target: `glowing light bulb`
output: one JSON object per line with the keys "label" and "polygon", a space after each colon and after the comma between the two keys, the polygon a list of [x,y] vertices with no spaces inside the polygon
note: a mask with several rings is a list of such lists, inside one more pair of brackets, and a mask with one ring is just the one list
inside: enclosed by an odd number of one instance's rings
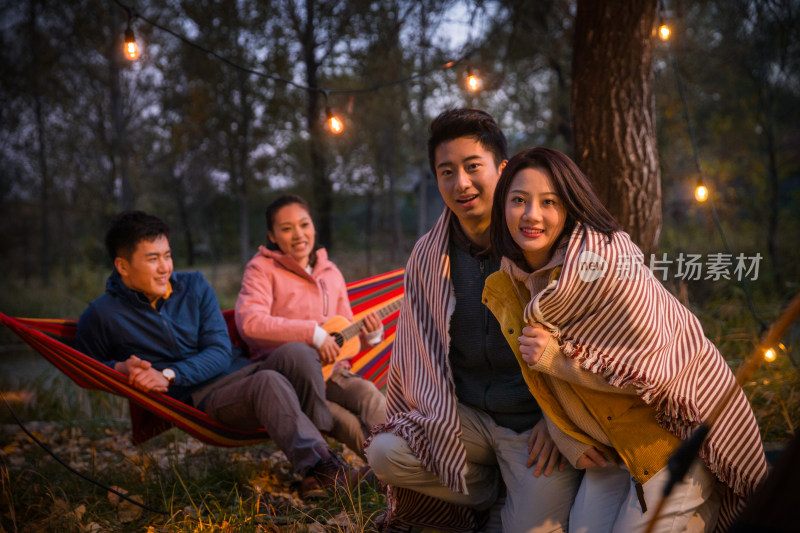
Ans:
{"label": "glowing light bulb", "polygon": [[326,109],[327,120],[329,128],[332,133],[337,134],[341,133],[344,129],[344,125],[342,121],[336,116],[335,116],[330,108]]}
{"label": "glowing light bulb", "polygon": [[124,53],[126,58],[132,61],[137,59],[139,56],[139,50],[135,38],[133,31],[129,26],[125,32]]}
{"label": "glowing light bulb", "polygon": [[661,40],[665,41],[669,39],[671,32],[670,28],[667,24],[663,23],[659,25],[658,32],[658,33],[661,39]]}
{"label": "glowing light bulb", "polygon": [[764,359],[769,362],[773,362],[776,358],[776,353],[774,349],[770,348],[765,351],[764,355]]}
{"label": "glowing light bulb", "polygon": [[708,198],[708,189],[702,183],[698,183],[695,192],[695,197],[698,202],[705,202]]}
{"label": "glowing light bulb", "polygon": [[478,91],[480,87],[480,78],[472,72],[471,68],[468,68],[467,73],[466,84],[468,89],[474,92]]}

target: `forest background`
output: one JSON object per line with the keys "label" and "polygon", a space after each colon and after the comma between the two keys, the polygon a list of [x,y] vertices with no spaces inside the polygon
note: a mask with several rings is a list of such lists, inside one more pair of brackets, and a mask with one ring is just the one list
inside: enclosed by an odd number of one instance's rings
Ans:
{"label": "forest background", "polygon": [[[234,305],[244,264],[265,240],[264,208],[273,197],[291,190],[311,200],[319,237],[350,281],[404,265],[414,241],[432,225],[442,206],[428,163],[425,141],[430,120],[446,107],[473,106],[492,112],[508,135],[511,153],[532,145],[553,146],[573,156],[591,176],[606,202],[648,256],[670,264],[662,279],[669,289],[700,314],[712,339],[744,343],[728,351],[745,353],[797,289],[800,204],[800,9],[796,0],[666,2],[516,1],[209,1],[161,2],[1,0],[2,40],[0,51],[0,251],[3,267],[0,302],[6,314],[75,317],[101,291],[111,266],[102,245],[104,229],[113,214],[131,207],[163,216],[174,229],[171,241],[177,269],[202,269],[218,292],[223,309]],[[705,270],[697,280],[680,275],[678,259],[693,253],[703,260],[730,252],[729,280]],[[124,30],[130,26],[143,52],[137,61],[126,61],[121,53]],[[692,192],[700,179],[707,184],[721,225],[716,226],[710,202],[696,203]],[[344,121],[344,132],[334,136],[323,125],[328,108]],[[661,42],[652,33],[661,21],[671,24],[672,39]],[[597,28],[625,47],[597,46]],[[464,83],[468,72],[480,75],[480,91],[470,92]],[[747,275],[733,271],[739,255],[749,260]],[[617,107],[592,105],[604,92]],[[624,62],[642,81],[618,75]],[[618,162],[595,154],[617,149]],[[735,315],[734,323],[712,324]]]}
{"label": "forest background", "polygon": [[[291,189],[312,201],[320,239],[335,257],[349,255],[348,280],[402,265],[416,238],[429,228],[442,207],[427,162],[425,142],[429,120],[443,109],[464,105],[482,108],[495,115],[509,137],[511,153],[532,145],[552,146],[575,157],[576,133],[585,121],[574,116],[575,1],[417,1],[351,2],[239,1],[152,2],[4,0],[0,57],[0,247],[5,283],[28,288],[63,283],[101,287],[87,272],[106,274],[110,267],[102,246],[103,229],[114,212],[133,207],[158,214],[173,226],[172,242],[177,268],[231,267],[236,275],[265,238],[264,207],[275,196]],[[657,140],[655,182],[646,199],[652,210],[641,224],[625,224],[632,235],[648,224],[654,237],[637,239],[644,251],[670,254],[726,252],[707,204],[697,204],[691,195],[699,177],[684,112],[691,114],[704,175],[734,254],[763,255],[755,286],[790,295],[797,279],[796,245],[799,191],[798,2],[787,0],[659,3],[658,17],[673,26],[673,39],[652,45],[652,92]],[[120,54],[123,32],[130,24],[143,51],[137,62],[126,61]],[[323,128],[326,106],[343,119],[346,131],[335,136]],[[592,87],[609,65],[599,62],[583,70],[579,85]],[[601,191],[623,177],[589,171]],[[481,90],[470,93],[463,82],[468,70],[481,75]],[[609,203],[640,201],[621,184]],[[678,89],[679,71],[689,106],[684,110]],[[622,18],[601,21],[625,31]],[[635,118],[641,112],[633,105],[623,113]],[[180,39],[146,21],[151,21],[185,38]],[[624,130],[612,124],[609,137]],[[227,60],[222,61],[187,40]]]}
{"label": "forest background", "polygon": [[[265,240],[264,207],[279,194],[296,191],[311,201],[319,237],[349,281],[403,266],[415,240],[432,225],[443,207],[427,162],[426,142],[429,121],[445,108],[479,106],[494,115],[508,136],[511,153],[533,145],[553,146],[575,158],[593,180],[603,199],[647,255],[668,266],[661,279],[670,291],[694,311],[733,369],[752,352],[763,332],[800,288],[800,4],[798,0],[599,1],[587,0],[345,0],[164,0],[0,0],[0,311],[9,315],[74,318],[102,291],[111,267],[101,243],[109,219],[122,209],[135,208],[158,214],[170,224],[176,269],[201,269],[215,288],[224,309],[234,305],[245,263]],[[69,453],[88,446],[84,436],[126,430],[124,402],[84,393],[65,378],[40,375],[48,365],[5,331],[0,331],[0,389],[25,421],[56,420],[54,435],[66,431]],[[7,504],[0,526],[19,522],[22,511],[31,523],[64,525],[58,501],[94,501],[71,476],[44,468],[41,456],[0,431],[0,503]],[[785,442],[800,421],[800,383],[796,350],[800,329],[796,324],[777,347],[779,357],[744,386],[766,442]],[[129,24],[142,51],[140,59],[129,63],[121,54],[124,33]],[[239,499],[226,459],[208,471]],[[177,477],[156,477],[166,506],[185,471],[176,468]],[[698,280],[680,271],[679,259],[695,255],[704,263]],[[715,254],[731,254],[727,278],[707,270]],[[335,136],[324,127],[327,107],[344,121],[344,132]],[[700,180],[708,186],[712,202],[697,203],[693,191]],[[671,26],[672,38],[661,42],[653,33],[662,20]],[[464,80],[469,72],[480,75],[480,91],[468,91]],[[91,521],[114,523],[99,503]],[[193,472],[200,493],[221,497]],[[735,272],[737,255],[757,270]],[[13,421],[3,410],[0,423]]]}

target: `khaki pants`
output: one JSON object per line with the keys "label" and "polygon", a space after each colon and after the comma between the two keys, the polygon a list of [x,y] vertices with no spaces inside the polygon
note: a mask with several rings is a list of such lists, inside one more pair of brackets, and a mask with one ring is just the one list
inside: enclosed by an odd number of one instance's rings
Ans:
{"label": "khaki pants", "polygon": [[[488,531],[503,531],[507,533],[557,532],[566,531],[569,512],[579,482],[578,473],[568,465],[563,472],[556,471],[550,476],[533,477],[533,468],[526,467],[529,431],[518,433],[496,424],[490,415],[459,403],[458,412],[462,425],[462,441],[467,451],[467,493],[457,493],[441,485],[438,477],[424,468],[403,439],[393,434],[383,433],[375,436],[366,452],[369,463],[381,481],[395,486],[402,487],[455,504],[470,506],[480,510],[492,508],[492,513],[499,512],[500,520],[490,516]],[[501,481],[506,485],[506,497],[496,505]]]}
{"label": "khaki pants", "polygon": [[335,439],[341,442],[363,457],[363,444],[372,426],[385,422],[385,397],[373,383],[343,369],[338,369],[332,374],[327,383],[323,380],[321,364],[317,350],[301,342],[290,342],[282,345],[267,356],[263,363],[264,367],[274,370],[285,376],[296,392],[303,410],[321,432],[325,432]]}

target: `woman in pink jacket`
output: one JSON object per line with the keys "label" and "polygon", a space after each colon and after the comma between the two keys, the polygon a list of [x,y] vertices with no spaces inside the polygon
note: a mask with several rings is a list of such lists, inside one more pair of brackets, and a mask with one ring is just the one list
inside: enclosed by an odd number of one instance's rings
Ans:
{"label": "woman in pink jacket", "polygon": [[[235,309],[235,315],[238,331],[249,347],[251,359],[262,360],[273,369],[285,375],[294,386],[304,411],[319,429],[340,441],[363,457],[363,443],[372,427],[385,421],[385,398],[373,383],[350,372],[346,361],[337,363],[327,382],[323,379],[322,366],[335,362],[341,348],[321,326],[337,315],[353,321],[344,279],[338,268],[328,259],[326,249],[315,247],[315,230],[308,205],[300,196],[284,195],[272,202],[266,210],[268,245],[261,247],[246,267]],[[365,316],[361,339],[371,345],[379,343],[383,336],[383,325],[374,312]]]}

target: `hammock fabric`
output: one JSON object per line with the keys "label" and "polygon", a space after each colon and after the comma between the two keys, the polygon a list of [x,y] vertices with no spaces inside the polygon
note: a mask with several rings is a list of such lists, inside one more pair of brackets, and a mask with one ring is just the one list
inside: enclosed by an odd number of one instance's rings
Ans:
{"label": "hammock fabric", "polygon": [[[202,441],[213,445],[231,447],[246,445],[269,439],[265,430],[243,431],[220,425],[209,418],[205,413],[161,393],[143,392],[130,385],[125,376],[53,337],[58,336],[68,341],[74,338],[78,320],[16,318],[0,313],[0,321],[81,387],[106,391],[126,397],[129,401],[133,443],[139,444],[173,426],[177,426]],[[356,321],[367,313],[402,297],[404,270],[400,269],[376,276],[348,283],[347,291]],[[397,310],[384,318],[385,338],[381,343],[358,354],[351,359],[352,371],[373,382],[380,388],[385,387],[398,314]],[[247,350],[235,327],[233,310],[223,311],[233,344]]]}

